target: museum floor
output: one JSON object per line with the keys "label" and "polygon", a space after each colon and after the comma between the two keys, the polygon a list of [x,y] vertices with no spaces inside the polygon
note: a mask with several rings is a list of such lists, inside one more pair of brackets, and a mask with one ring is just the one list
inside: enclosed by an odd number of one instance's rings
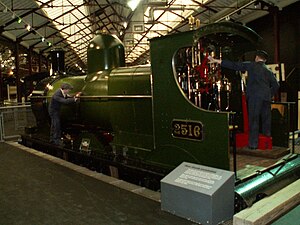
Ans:
{"label": "museum floor", "polygon": [[[21,146],[15,142],[2,142],[0,145],[0,187],[1,192],[0,199],[0,224],[17,225],[47,224],[56,225],[70,224],[99,225],[174,225],[191,225],[195,223],[160,210],[159,193],[158,193],[108,177],[46,154]],[[238,175],[242,176],[258,168],[267,166],[277,159],[267,159],[250,156],[246,156],[250,161],[246,161],[245,156],[237,155],[238,167],[244,166],[244,169],[239,171]],[[300,205],[284,217],[273,223],[275,225],[298,225],[295,219],[299,215]],[[256,167],[251,165],[251,160],[261,164]],[[225,224],[233,224],[230,220]],[[300,151],[298,146],[296,152]],[[293,222],[289,224],[289,219]],[[245,162],[249,164],[245,166]]]}

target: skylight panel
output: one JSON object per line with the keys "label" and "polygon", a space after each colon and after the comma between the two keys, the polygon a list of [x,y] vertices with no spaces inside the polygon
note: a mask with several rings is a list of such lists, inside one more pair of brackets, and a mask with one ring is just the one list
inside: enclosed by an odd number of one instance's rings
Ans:
{"label": "skylight panel", "polygon": [[[56,0],[50,3],[49,2],[49,7],[42,8],[45,12],[48,17],[53,20],[53,23],[60,32],[61,30],[61,34],[72,47],[75,48],[79,45],[76,42],[79,40],[83,40],[88,41],[92,39],[92,37],[88,18],[84,18],[87,16],[87,11],[83,0],[74,0],[70,1],[64,0]],[[48,2],[48,0],[42,0],[36,3],[41,4]],[[75,6],[77,9],[74,10]]]}

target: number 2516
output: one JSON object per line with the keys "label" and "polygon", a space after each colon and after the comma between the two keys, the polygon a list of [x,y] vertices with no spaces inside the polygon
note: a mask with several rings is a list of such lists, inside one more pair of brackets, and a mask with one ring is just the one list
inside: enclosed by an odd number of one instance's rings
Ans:
{"label": "number 2516", "polygon": [[175,137],[189,139],[198,140],[202,140],[202,124],[198,122],[180,121],[173,121],[172,124],[173,130],[172,135]]}

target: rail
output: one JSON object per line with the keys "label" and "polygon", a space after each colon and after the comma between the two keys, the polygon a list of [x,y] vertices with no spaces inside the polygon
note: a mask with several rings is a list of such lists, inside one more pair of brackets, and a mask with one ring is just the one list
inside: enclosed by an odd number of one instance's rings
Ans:
{"label": "rail", "polygon": [[[93,96],[80,96],[77,98],[84,99],[91,99],[108,98],[106,99],[110,98],[112,99],[116,98],[120,98],[121,100],[121,98],[125,99],[129,98],[133,99],[146,98],[152,98],[152,95],[95,95]],[[50,96],[33,96],[30,98],[35,99],[41,99],[46,98],[44,99],[51,98],[51,96]]]}

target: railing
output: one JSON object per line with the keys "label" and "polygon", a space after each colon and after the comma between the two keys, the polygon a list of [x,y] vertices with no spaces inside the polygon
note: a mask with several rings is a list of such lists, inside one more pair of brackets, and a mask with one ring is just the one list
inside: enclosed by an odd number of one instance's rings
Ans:
{"label": "railing", "polygon": [[16,105],[6,106],[0,107],[0,141],[4,141],[10,139],[18,138],[22,134],[25,132],[25,127],[31,127],[36,125],[36,122],[33,114],[31,108],[31,106],[26,104],[21,104],[23,105]]}

